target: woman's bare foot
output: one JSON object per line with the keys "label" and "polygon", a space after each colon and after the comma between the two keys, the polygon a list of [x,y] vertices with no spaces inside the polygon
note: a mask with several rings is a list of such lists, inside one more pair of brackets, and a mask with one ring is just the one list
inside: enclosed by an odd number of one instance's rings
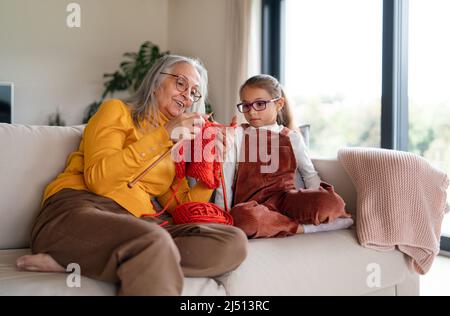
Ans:
{"label": "woman's bare foot", "polygon": [[34,255],[27,255],[17,258],[16,263],[16,267],[20,270],[27,271],[50,272],[66,272],[66,270],[53,259],[50,255],[41,253]]}

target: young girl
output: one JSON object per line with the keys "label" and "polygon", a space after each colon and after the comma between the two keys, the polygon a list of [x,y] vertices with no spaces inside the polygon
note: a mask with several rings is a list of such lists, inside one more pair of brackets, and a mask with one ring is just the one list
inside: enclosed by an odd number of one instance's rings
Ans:
{"label": "young girl", "polygon": [[[330,184],[322,182],[312,163],[302,136],[297,132],[290,108],[281,85],[274,77],[267,75],[257,75],[247,80],[240,88],[241,103],[237,105],[239,111],[243,113],[249,124],[244,124],[235,130],[233,149],[228,151],[223,165],[227,192],[227,204],[234,206],[231,210],[235,225],[243,229],[249,238],[286,236],[298,233],[306,233],[346,228],[354,224],[349,214],[344,210],[345,203]],[[270,148],[275,143],[270,153],[273,159],[274,150],[278,150],[278,168],[272,172],[262,174],[261,169],[269,165],[260,158],[251,160],[252,153],[261,153],[261,146]],[[220,187],[215,193],[215,203],[224,207],[224,193]],[[303,183],[297,191],[294,184],[296,176],[300,176]],[[278,142],[273,142],[275,136]],[[262,144],[261,140],[268,142]]]}

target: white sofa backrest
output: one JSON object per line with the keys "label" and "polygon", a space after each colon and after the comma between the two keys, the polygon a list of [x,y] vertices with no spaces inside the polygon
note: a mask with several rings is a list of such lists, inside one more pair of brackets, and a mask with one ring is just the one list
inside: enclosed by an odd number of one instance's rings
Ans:
{"label": "white sofa backrest", "polygon": [[45,187],[64,169],[65,163],[70,153],[78,148],[84,126],[68,127],[34,126],[22,125],[0,124],[0,245],[0,249],[23,248],[29,247],[30,234],[33,222],[39,211],[41,201]]}

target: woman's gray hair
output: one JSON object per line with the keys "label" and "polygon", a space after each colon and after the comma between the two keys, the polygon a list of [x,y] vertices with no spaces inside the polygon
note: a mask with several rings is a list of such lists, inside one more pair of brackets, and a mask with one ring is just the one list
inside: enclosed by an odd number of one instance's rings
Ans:
{"label": "woman's gray hair", "polygon": [[193,104],[187,111],[205,113],[205,101],[207,97],[207,87],[208,77],[207,72],[201,61],[193,58],[176,55],[166,55],[157,60],[156,62],[148,72],[135,94],[124,100],[124,102],[130,106],[132,118],[136,126],[140,129],[142,128],[141,123],[145,119],[149,120],[150,126],[154,127],[158,126],[159,118],[158,105],[154,93],[159,87],[163,80],[161,72],[170,72],[175,64],[186,63],[192,65],[198,72],[200,76],[199,91],[202,95],[201,99]]}

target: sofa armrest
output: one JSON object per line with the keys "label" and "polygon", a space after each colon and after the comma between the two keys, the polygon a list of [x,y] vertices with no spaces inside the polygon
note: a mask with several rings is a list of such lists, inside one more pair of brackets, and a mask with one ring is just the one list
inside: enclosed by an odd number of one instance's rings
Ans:
{"label": "sofa armrest", "polygon": [[320,176],[322,180],[333,185],[335,187],[335,191],[343,198],[346,203],[346,209],[353,214],[356,215],[356,204],[357,194],[356,189],[352,182],[350,178],[343,167],[337,159],[312,159],[314,165]]}

